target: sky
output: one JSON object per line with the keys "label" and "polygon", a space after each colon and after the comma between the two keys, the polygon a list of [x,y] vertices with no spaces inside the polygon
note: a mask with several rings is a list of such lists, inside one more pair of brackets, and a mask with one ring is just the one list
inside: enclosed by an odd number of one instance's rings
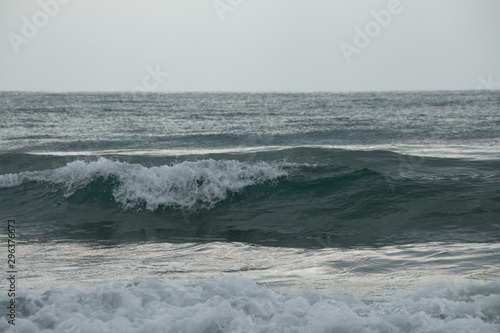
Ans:
{"label": "sky", "polygon": [[0,91],[359,91],[500,89],[500,1],[494,0],[184,0],[0,0]]}

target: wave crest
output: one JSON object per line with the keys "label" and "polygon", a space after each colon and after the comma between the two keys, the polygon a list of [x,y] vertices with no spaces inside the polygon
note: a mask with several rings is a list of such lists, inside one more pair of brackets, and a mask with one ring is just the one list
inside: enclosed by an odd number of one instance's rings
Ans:
{"label": "wave crest", "polygon": [[66,188],[65,197],[70,197],[78,190],[86,187],[92,182],[102,178],[106,180],[115,179],[116,183],[113,190],[113,194],[115,201],[127,209],[145,205],[147,210],[153,211],[162,206],[182,208],[191,208],[196,207],[209,208],[228,197],[228,193],[241,191],[243,188],[275,180],[289,174],[282,166],[261,162],[250,163],[233,160],[215,160],[211,159],[193,162],[187,161],[178,164],[149,167],[145,167],[139,164],[132,164],[100,158],[96,161],[89,162],[78,160],[58,169],[5,175],[0,175],[0,188],[14,187],[30,181],[45,182],[62,185]]}

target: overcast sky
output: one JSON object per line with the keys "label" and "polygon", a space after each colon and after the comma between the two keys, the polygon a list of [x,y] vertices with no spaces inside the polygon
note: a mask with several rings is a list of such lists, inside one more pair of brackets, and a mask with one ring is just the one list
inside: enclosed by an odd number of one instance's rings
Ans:
{"label": "overcast sky", "polygon": [[355,91],[378,90],[418,90],[500,88],[500,0],[233,0],[0,0],[0,90],[71,91],[129,91],[133,90],[164,91]]}

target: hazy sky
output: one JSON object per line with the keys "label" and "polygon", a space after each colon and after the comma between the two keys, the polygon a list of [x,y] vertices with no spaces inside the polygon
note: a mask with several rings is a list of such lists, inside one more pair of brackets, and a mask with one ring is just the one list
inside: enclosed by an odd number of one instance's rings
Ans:
{"label": "hazy sky", "polygon": [[416,90],[500,88],[500,1],[492,0],[182,0],[0,0],[0,90],[73,91],[129,91],[134,89],[153,91],[347,91],[370,90]]}

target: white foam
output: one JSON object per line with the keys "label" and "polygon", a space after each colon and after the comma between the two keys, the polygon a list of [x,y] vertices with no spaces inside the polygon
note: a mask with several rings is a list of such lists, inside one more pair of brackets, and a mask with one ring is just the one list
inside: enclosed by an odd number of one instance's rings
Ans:
{"label": "white foam", "polygon": [[226,199],[230,192],[237,192],[248,186],[274,180],[288,174],[281,166],[262,162],[249,163],[232,160],[223,160],[217,161],[212,159],[193,162],[186,161],[171,166],[145,167],[139,164],[131,164],[101,158],[97,161],[87,162],[79,160],[69,163],[63,167],[53,170],[0,175],[0,188],[13,187],[28,181],[47,182],[64,185],[66,189],[65,196],[68,197],[91,182],[101,177],[105,179],[115,177],[118,182],[114,189],[113,193],[115,200],[126,208],[132,208],[144,203],[147,209],[152,211],[161,206],[185,207],[190,208],[195,206],[206,207],[212,207],[218,202]]}
{"label": "white foam", "polygon": [[[137,279],[127,282],[115,282],[84,289],[67,288],[62,290],[54,288],[45,292],[19,291],[17,300],[18,310],[15,329],[19,332],[244,332],[498,332],[500,328],[500,284],[458,286],[454,285],[443,285],[425,289],[412,295],[368,296],[361,297],[348,292],[324,294],[309,292],[277,292],[271,289],[258,287],[252,280],[243,277],[229,276],[214,282],[192,282],[176,285],[153,279]],[[0,320],[0,331],[15,332],[3,316]],[[0,298],[0,304],[4,308],[8,301],[5,293]]]}
{"label": "white foam", "polygon": [[21,176],[20,178],[20,174],[15,174],[9,173],[11,174],[0,175],[0,188],[7,188],[14,187],[20,185],[23,181],[23,177]]}

